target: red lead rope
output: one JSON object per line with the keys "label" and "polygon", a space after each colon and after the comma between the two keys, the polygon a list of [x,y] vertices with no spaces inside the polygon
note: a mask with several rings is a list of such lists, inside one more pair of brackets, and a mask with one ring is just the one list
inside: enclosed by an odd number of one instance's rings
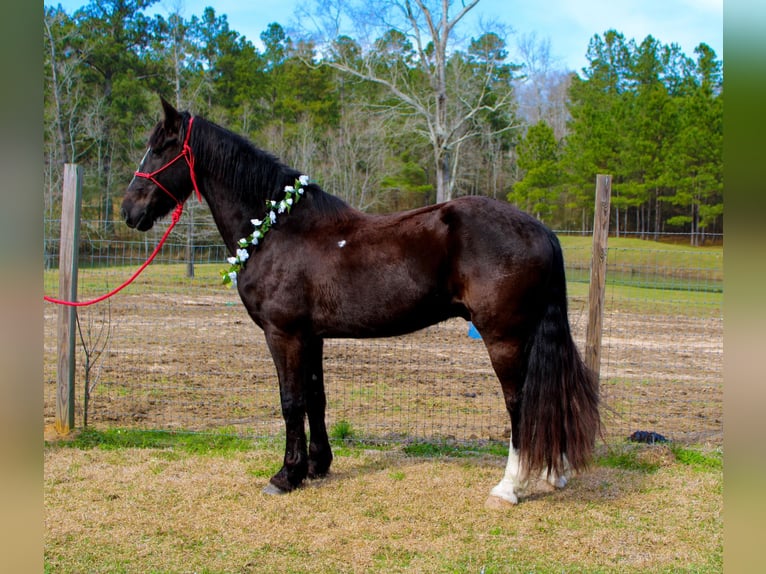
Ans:
{"label": "red lead rope", "polygon": [[198,187],[194,170],[194,158],[189,144],[189,140],[194,117],[190,117],[189,123],[182,151],[172,160],[157,170],[151,173],[135,172],[135,176],[148,179],[173,198],[178,203],[172,215],[172,222],[152,253],[136,272],[121,285],[109,292],[92,300],[80,302],[66,301],[44,296],[44,300],[52,303],[74,307],[88,306],[102,301],[114,295],[132,283],[153,260],[162,248],[170,233],[180,219],[183,211],[183,203],[174,196],[161,184],[154,177],[181,158],[185,159],[189,167],[193,186],[199,201],[203,201]]}
{"label": "red lead rope", "polygon": [[172,215],[172,220],[171,224],[166,231],[156,247],[149,257],[133,275],[121,285],[109,292],[101,296],[91,300],[80,302],[65,301],[56,299],[48,296],[44,296],[44,300],[52,303],[74,307],[88,306],[102,301],[114,295],[126,287],[136,279],[139,275],[153,260],[159,252],[170,233],[180,218],[183,210],[183,204],[179,202]]}

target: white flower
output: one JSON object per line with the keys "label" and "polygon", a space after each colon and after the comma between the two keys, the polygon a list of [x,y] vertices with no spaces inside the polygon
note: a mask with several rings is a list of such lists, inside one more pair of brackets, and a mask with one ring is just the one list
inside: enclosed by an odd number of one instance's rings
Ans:
{"label": "white flower", "polygon": [[[251,234],[238,240],[235,255],[226,259],[231,266],[230,270],[221,272],[224,284],[230,284],[236,286],[238,271],[242,269],[244,263],[249,259],[248,246],[257,246],[273,224],[277,223],[277,213],[281,214],[289,211],[299,200],[304,191],[303,186],[309,185],[309,178],[305,175],[300,175],[295,186],[285,186],[285,197],[281,201],[269,200],[265,201],[268,212],[268,219],[250,219],[254,229]],[[337,244],[341,248],[345,246],[346,242],[344,239]]]}

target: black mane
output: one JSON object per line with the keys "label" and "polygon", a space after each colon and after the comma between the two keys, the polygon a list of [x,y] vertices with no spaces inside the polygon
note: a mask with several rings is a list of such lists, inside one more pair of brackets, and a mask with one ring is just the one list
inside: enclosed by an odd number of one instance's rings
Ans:
{"label": "black mane", "polygon": [[[222,182],[235,193],[240,201],[246,205],[265,205],[266,200],[282,200],[285,186],[294,184],[302,172],[284,164],[276,156],[258,148],[245,138],[199,116],[195,116],[191,141],[196,169],[204,169],[214,178]],[[348,209],[348,205],[339,198],[324,192],[319,185],[312,183],[306,188],[313,200],[314,208],[329,214],[337,214]],[[188,126],[188,112],[184,112],[183,126]]]}

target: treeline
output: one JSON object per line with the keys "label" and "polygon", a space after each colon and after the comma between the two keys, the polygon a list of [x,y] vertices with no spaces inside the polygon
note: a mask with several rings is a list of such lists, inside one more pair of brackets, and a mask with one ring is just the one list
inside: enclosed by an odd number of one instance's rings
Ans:
{"label": "treeline", "polygon": [[592,220],[595,174],[613,174],[613,230],[651,236],[674,232],[690,232],[694,243],[722,230],[722,64],[710,48],[701,43],[692,59],[674,45],[663,45],[650,36],[638,45],[612,30],[593,38],[587,48],[588,67],[580,74],[552,69],[544,44],[527,35],[520,44],[521,62],[510,62],[506,43],[497,33],[486,31],[462,45],[448,47],[441,37],[422,44],[398,29],[386,30],[370,43],[344,35],[322,42],[312,35],[288,34],[280,24],[271,24],[260,34],[260,49],[230,26],[226,16],[207,7],[201,17],[146,15],[154,0],[96,0],[73,14],[46,5],[44,16],[44,149],[46,218],[55,219],[60,210],[60,189],[64,163],[73,162],[85,166],[84,217],[105,222],[94,233],[119,236],[123,226],[111,227],[121,197],[143,151],[148,133],[160,114],[157,93],[178,105],[242,134],[318,180],[325,189],[364,210],[386,211],[410,208],[461,195],[479,194],[510,200],[556,229],[589,229]]}
{"label": "treeline", "polygon": [[685,56],[676,45],[664,46],[650,36],[638,45],[614,31],[594,37],[587,50],[588,66],[583,77],[573,76],[568,103],[570,118],[567,135],[558,141],[545,121],[531,125],[517,148],[518,163],[523,175],[509,195],[509,199],[547,219],[573,226],[572,216],[582,208],[583,226],[590,213],[585,210],[592,195],[592,174],[599,173],[613,174],[612,226],[616,233],[637,231],[642,237],[674,231],[690,232],[694,244],[701,242],[707,233],[722,233],[723,199],[723,110],[722,65],[711,48],[703,43],[695,49],[696,61]]}

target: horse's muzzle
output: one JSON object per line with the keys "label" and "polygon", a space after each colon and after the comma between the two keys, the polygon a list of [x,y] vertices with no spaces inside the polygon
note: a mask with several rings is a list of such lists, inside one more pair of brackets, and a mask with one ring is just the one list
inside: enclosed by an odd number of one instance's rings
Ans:
{"label": "horse's muzzle", "polygon": [[153,227],[154,220],[147,212],[146,208],[138,209],[129,209],[124,201],[121,210],[121,215],[127,226],[133,229],[137,229],[142,232],[147,231]]}

